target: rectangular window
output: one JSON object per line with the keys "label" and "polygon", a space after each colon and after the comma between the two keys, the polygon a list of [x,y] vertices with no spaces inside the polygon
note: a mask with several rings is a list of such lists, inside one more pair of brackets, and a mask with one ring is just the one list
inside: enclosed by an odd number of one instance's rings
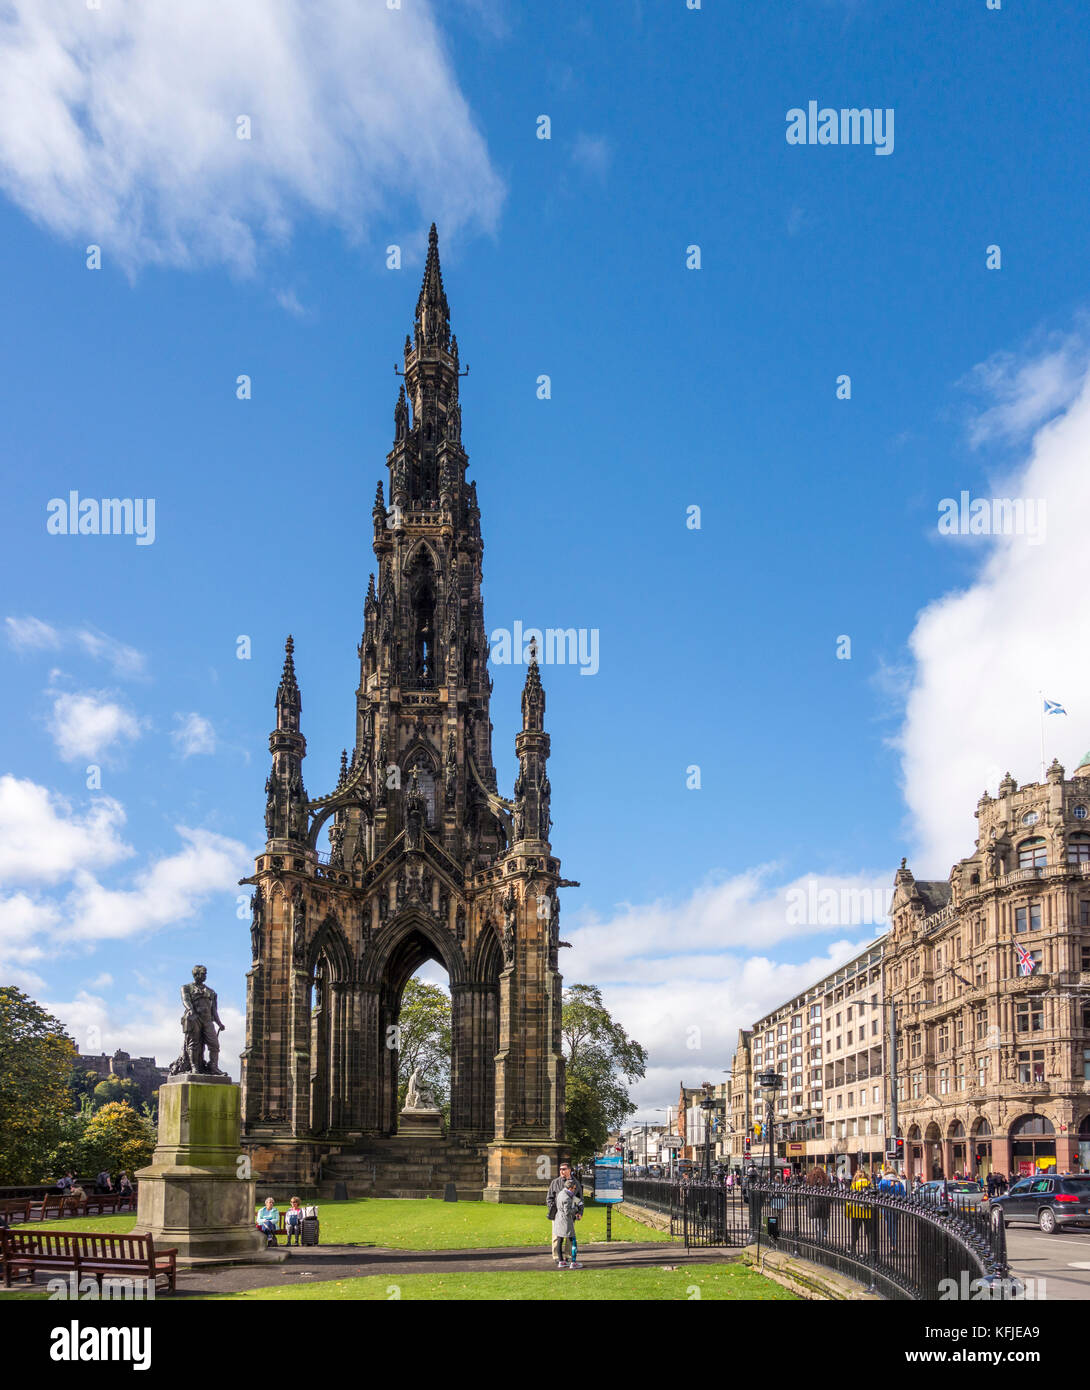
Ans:
{"label": "rectangular window", "polygon": [[988,1058],[985,1056],[977,1058],[977,1078],[979,1087],[984,1090],[987,1086],[988,1066]]}
{"label": "rectangular window", "polygon": [[913,1073],[911,1082],[913,1099],[920,1099],[922,1092],[922,1078],[920,1073]]}
{"label": "rectangular window", "polygon": [[944,1067],[939,1069],[938,1075],[939,1081],[939,1095],[945,1095],[949,1093],[949,1073],[948,1068]]}
{"label": "rectangular window", "polygon": [[1079,904],[1079,925],[1086,926],[1090,926],[1090,899],[1080,899]]}
{"label": "rectangular window", "polygon": [[1035,1049],[1031,1051],[1021,1051],[1017,1054],[1018,1058],[1018,1074],[1019,1082],[1023,1084],[1039,1083],[1044,1081],[1044,1049]]}
{"label": "rectangular window", "polygon": [[880,1088],[876,1085],[873,1089],[873,1103],[878,1105],[880,1097]]}
{"label": "rectangular window", "polygon": [[982,1040],[986,1037],[987,1023],[987,1018],[986,1011],[982,1010],[977,1010],[974,1014],[974,1022],[975,1036],[977,1040]]}
{"label": "rectangular window", "polygon": [[948,1023],[944,1022],[939,1025],[937,1032],[937,1049],[939,1053],[946,1053],[949,1049],[949,1027]]}
{"label": "rectangular window", "polygon": [[1084,1080],[1090,1081],[1090,1049],[1085,1049],[1083,1054],[1084,1062]]}
{"label": "rectangular window", "polygon": [[843,1109],[843,1094],[838,1092],[837,1099],[836,1108],[839,1110]]}
{"label": "rectangular window", "polygon": [[988,977],[987,964],[987,960],[981,960],[975,963],[974,972],[974,983],[976,988],[983,988],[987,986]]}
{"label": "rectangular window", "polygon": [[1090,945],[1082,945],[1081,950],[1080,970],[1084,972],[1090,972]]}
{"label": "rectangular window", "polygon": [[955,1027],[956,1047],[960,1048],[964,1045],[965,1023],[963,1015],[959,1014],[956,1020]]}
{"label": "rectangular window", "polygon": [[1016,1032],[1022,1032],[1043,1031],[1043,1003],[1039,1000],[1025,1000],[1016,1005]]}
{"label": "rectangular window", "polygon": [[1023,843],[1019,850],[1019,868],[1040,868],[1047,865],[1047,847],[1043,839],[1038,837]]}

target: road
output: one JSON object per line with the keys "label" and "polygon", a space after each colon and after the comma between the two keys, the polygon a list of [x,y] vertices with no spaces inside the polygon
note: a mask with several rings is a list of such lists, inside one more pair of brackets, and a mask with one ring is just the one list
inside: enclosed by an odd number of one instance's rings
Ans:
{"label": "road", "polygon": [[1046,1285],[1044,1292],[1047,1300],[1090,1300],[1090,1228],[1073,1228],[1063,1233],[1049,1236],[1030,1226],[1007,1226],[1008,1258],[1013,1271],[1023,1279],[1044,1280]]}

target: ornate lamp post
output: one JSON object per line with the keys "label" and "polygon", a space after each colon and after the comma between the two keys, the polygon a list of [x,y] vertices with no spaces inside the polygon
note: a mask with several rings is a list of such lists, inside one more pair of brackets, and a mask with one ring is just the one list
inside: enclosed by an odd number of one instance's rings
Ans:
{"label": "ornate lamp post", "polygon": [[783,1075],[771,1069],[758,1074],[758,1081],[762,1091],[766,1097],[767,1116],[766,1121],[769,1161],[769,1184],[773,1182],[775,1101],[776,1094],[783,1087],[784,1081]]}
{"label": "ornate lamp post", "polygon": [[703,1112],[704,1146],[704,1171],[705,1181],[710,1180],[712,1136],[712,1116],[715,1106],[715,1102],[711,1083],[705,1082],[703,1086],[704,1095],[700,1103]]}

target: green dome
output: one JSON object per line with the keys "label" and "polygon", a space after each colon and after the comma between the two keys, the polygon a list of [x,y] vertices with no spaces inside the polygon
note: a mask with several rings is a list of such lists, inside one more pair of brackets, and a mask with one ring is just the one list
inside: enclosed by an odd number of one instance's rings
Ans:
{"label": "green dome", "polygon": [[1078,770],[1084,767],[1090,767],[1090,751],[1088,751],[1077,766]]}

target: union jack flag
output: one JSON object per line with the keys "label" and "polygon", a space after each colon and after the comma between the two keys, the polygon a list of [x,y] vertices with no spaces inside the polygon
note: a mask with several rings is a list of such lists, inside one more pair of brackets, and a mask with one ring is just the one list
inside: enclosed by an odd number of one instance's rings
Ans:
{"label": "union jack flag", "polygon": [[1028,976],[1034,972],[1036,962],[1030,952],[1020,944],[1016,943],[1016,950],[1018,958],[1019,975]]}

